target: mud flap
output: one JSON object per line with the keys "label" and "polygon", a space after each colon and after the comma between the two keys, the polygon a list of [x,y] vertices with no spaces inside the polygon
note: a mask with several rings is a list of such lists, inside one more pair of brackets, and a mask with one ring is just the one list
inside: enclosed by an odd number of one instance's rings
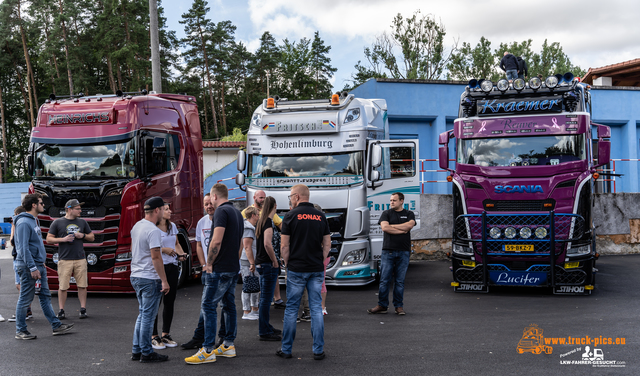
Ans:
{"label": "mud flap", "polygon": [[582,286],[555,286],[553,290],[553,293],[557,295],[590,295],[592,291],[592,289],[587,289],[584,285]]}
{"label": "mud flap", "polygon": [[488,293],[489,289],[488,285],[472,283],[460,283],[456,286],[454,286],[454,291],[457,292],[471,292]]}

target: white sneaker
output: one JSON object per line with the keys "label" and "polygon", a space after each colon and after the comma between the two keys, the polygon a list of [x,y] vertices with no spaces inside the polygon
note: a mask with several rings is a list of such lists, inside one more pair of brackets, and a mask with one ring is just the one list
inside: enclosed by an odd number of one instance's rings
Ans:
{"label": "white sneaker", "polygon": [[323,309],[323,315],[327,315],[328,314],[327,311],[326,307],[324,308]]}
{"label": "white sneaker", "polygon": [[242,319],[247,320],[252,320],[252,318],[251,313],[244,313],[242,317]]}
{"label": "white sneaker", "polygon": [[259,319],[259,315],[258,311],[251,311],[251,313],[249,314],[252,318],[252,320],[257,320]]}
{"label": "white sneaker", "polygon": [[0,322],[4,322],[5,320],[5,319],[0,313]]}
{"label": "white sneaker", "polygon": [[13,315],[12,316],[12,317],[7,320],[10,322],[15,322],[16,320],[15,314]]}

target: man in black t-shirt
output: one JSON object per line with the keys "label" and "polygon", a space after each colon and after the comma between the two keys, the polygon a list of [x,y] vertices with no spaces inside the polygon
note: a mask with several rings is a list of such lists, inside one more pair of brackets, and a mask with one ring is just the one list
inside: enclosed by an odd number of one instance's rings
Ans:
{"label": "man in black t-shirt", "polygon": [[394,283],[393,300],[396,315],[405,315],[403,307],[404,282],[409,263],[411,251],[411,238],[410,231],[416,224],[414,212],[404,209],[404,195],[399,192],[391,194],[390,203],[390,208],[382,213],[379,223],[384,234],[381,261],[379,293],[379,301],[377,306],[367,311],[372,314],[387,313],[389,302],[389,287],[392,279],[395,275]]}
{"label": "man in black t-shirt", "polygon": [[285,215],[282,225],[281,250],[283,259],[287,270],[287,305],[285,310],[281,350],[276,351],[276,355],[285,358],[292,358],[292,345],[295,337],[297,316],[302,296],[305,288],[308,290],[311,319],[311,330],[313,338],[313,347],[314,359],[319,360],[324,359],[324,324],[322,310],[321,288],[324,277],[324,266],[323,262],[329,253],[331,244],[328,223],[324,214],[309,203],[310,192],[306,185],[299,184],[292,187],[289,198],[292,209]]}
{"label": "man in black t-shirt", "polygon": [[76,199],[71,199],[65,205],[66,212],[64,217],[57,219],[51,224],[46,240],[50,244],[58,244],[58,258],[57,269],[59,280],[58,300],[60,310],[58,314],[58,319],[66,319],[64,308],[72,274],[76,282],[81,309],[80,308],[79,319],[87,318],[86,307],[88,279],[87,276],[87,263],[83,246],[84,241],[93,242],[95,237],[88,224],[84,219],[80,218],[81,212],[81,203]]}
{"label": "man in black t-shirt", "polygon": [[[210,193],[211,201],[215,208],[213,219],[211,240],[209,244],[206,267],[205,282],[202,298],[202,310],[204,319],[205,335],[203,346],[196,354],[184,360],[189,364],[198,364],[215,362],[216,356],[229,357],[236,357],[234,344],[237,328],[237,318],[235,302],[235,291],[239,269],[239,253],[244,227],[242,215],[228,200],[228,190],[226,185],[218,183],[212,187]],[[222,313],[225,318],[225,333],[222,344],[216,349],[215,344],[217,312],[217,304],[222,301]]]}

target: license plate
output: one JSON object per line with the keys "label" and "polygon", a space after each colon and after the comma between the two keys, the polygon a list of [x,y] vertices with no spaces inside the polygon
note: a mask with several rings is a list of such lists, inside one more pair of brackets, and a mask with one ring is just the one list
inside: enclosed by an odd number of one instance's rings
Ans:
{"label": "license plate", "polygon": [[504,245],[506,253],[507,252],[533,252],[534,250],[534,245],[532,244],[507,244],[509,245]]}
{"label": "license plate", "polygon": [[73,277],[70,277],[70,283],[72,284],[76,284],[76,280],[75,277],[71,276]]}

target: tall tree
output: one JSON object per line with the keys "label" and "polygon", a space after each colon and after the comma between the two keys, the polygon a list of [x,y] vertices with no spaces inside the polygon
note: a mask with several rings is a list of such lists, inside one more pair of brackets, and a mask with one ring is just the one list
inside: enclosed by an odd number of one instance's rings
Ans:
{"label": "tall tree", "polygon": [[[448,55],[443,43],[446,32],[445,26],[432,15],[422,15],[418,9],[410,18],[404,18],[401,14],[397,14],[392,23],[390,33],[385,32],[377,38],[370,51],[376,59],[382,62],[393,78],[414,79],[439,79],[443,72],[453,52],[458,48],[456,41]],[[397,57],[397,49],[401,51]]]}
{"label": "tall tree", "polygon": [[332,88],[330,80],[338,69],[330,65],[331,61],[330,57],[328,56],[331,46],[325,46],[324,41],[320,38],[318,30],[314,34],[314,38],[311,44],[310,55],[310,63],[314,80],[314,98],[318,98],[330,96]]}
{"label": "tall tree", "polygon": [[[185,32],[186,36],[181,41],[186,48],[183,54],[187,63],[199,63],[200,61],[204,64],[211,105],[214,131],[215,135],[219,136],[218,125],[214,101],[213,85],[212,80],[212,65],[207,53],[208,45],[210,43],[212,31],[215,25],[210,20],[206,18],[206,14],[210,11],[206,0],[194,0],[193,4],[188,13],[183,14],[180,23],[185,25]],[[208,126],[206,130],[208,134]]]}
{"label": "tall tree", "polygon": [[457,80],[468,80],[474,78],[492,78],[496,73],[496,57],[492,54],[491,47],[491,42],[482,36],[476,46],[472,48],[469,43],[463,42],[462,47],[457,51],[452,54],[451,59],[447,67],[449,73],[447,78]]}

